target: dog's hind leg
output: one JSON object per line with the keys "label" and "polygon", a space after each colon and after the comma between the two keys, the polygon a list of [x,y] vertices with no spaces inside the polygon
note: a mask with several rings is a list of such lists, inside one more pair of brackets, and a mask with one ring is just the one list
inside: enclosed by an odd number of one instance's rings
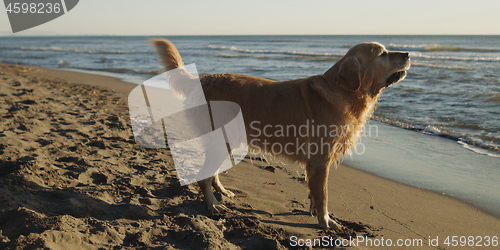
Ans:
{"label": "dog's hind leg", "polygon": [[207,205],[208,210],[213,213],[216,213],[229,211],[229,209],[218,201],[215,197],[212,190],[212,184],[211,186],[214,177],[212,177],[199,181],[198,180],[198,185],[199,185],[204,196],[204,200]]}
{"label": "dog's hind leg", "polygon": [[220,182],[218,175],[218,173],[213,177],[212,181],[212,185],[215,189],[218,192],[230,198],[235,197],[235,194],[232,192],[224,188]]}
{"label": "dog's hind leg", "polygon": [[317,216],[317,212],[315,206],[314,201],[311,197],[311,195],[310,193],[308,197],[310,201],[310,213],[312,217]]}
{"label": "dog's hind leg", "polygon": [[204,199],[210,212],[214,213],[221,212],[230,211],[227,207],[222,204],[216,199],[212,190],[212,185],[215,183],[214,187],[224,194],[224,191],[229,192],[223,188],[218,179],[218,170],[221,165],[226,159],[225,154],[227,154],[227,151],[222,150],[215,148],[207,148],[205,155],[205,161],[201,169],[197,175],[198,183],[204,196]]}

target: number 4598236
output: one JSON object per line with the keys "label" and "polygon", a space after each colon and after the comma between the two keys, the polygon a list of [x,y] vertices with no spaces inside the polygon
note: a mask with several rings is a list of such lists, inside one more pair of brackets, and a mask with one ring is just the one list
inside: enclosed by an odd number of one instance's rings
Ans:
{"label": "number 4598236", "polygon": [[464,246],[498,246],[498,237],[496,236],[491,237],[489,236],[475,236],[477,237],[471,236],[467,236],[469,237],[463,236],[449,236],[444,240],[444,245],[451,246],[459,246],[457,245]]}
{"label": "number 4598236", "polygon": [[25,13],[39,14],[43,14],[60,13],[61,11],[61,4],[59,3],[53,3],[55,4],[49,3],[9,3],[9,4],[6,9],[6,12],[10,14],[11,13],[19,14],[20,13],[27,14]]}

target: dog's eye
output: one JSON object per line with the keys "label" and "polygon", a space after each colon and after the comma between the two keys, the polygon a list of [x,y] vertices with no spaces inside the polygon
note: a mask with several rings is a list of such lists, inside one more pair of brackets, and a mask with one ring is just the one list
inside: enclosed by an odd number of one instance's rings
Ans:
{"label": "dog's eye", "polygon": [[388,53],[384,51],[380,56],[386,56]]}

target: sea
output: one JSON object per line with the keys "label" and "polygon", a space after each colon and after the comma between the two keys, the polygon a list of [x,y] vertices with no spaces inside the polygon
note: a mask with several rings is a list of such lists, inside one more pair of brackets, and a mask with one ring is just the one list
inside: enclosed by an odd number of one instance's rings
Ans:
{"label": "sea", "polygon": [[223,72],[240,73],[277,80],[295,79],[323,73],[339,60],[353,45],[363,42],[380,42],[390,51],[405,51],[410,53],[412,64],[405,80],[384,90],[373,117],[366,128],[357,150],[344,160],[344,164],[390,179],[464,200],[500,218],[500,36],[470,36],[376,35],[280,36],[46,36],[30,37],[10,36],[0,37],[0,62],[21,65],[30,65],[114,76],[128,82],[139,84],[163,71],[155,51],[147,38],[167,37],[177,46],[186,64],[195,63],[199,73],[209,74]]}

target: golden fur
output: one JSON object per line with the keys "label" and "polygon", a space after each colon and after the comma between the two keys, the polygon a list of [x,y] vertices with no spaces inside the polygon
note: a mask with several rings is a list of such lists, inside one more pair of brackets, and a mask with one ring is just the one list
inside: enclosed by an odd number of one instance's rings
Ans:
{"label": "golden fur", "polygon": [[[329,217],[327,207],[328,198],[327,189],[327,182],[330,165],[355,146],[363,127],[374,111],[378,97],[382,89],[403,79],[410,65],[409,53],[387,52],[384,46],[378,43],[362,43],[351,48],[345,56],[323,74],[300,79],[284,81],[275,81],[246,75],[225,73],[203,76],[200,80],[207,101],[225,100],[237,103],[241,108],[246,127],[248,143],[253,149],[283,157],[294,162],[305,165],[311,202],[311,211],[318,216],[319,225],[324,228],[341,226]],[[157,49],[162,62],[168,71],[183,66],[180,54],[172,43],[166,40],[150,40]],[[214,177],[199,182],[209,209],[214,212],[228,210],[216,200],[210,186],[230,197],[235,195],[222,187],[216,174]],[[287,126],[299,127],[307,123],[326,126],[328,131],[304,136],[292,135],[283,136],[281,129]],[[265,144],[284,147],[298,144],[324,146],[329,149],[315,152],[303,150],[284,150],[277,152]],[[182,86],[177,86],[173,81],[172,88],[181,95],[187,96],[190,94],[183,92]]]}

